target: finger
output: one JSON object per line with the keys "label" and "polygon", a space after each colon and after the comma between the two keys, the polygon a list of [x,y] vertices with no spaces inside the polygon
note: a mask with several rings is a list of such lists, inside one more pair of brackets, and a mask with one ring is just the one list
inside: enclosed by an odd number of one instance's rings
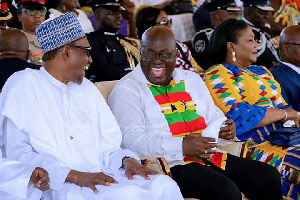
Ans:
{"label": "finger", "polygon": [[135,174],[139,175],[146,179],[147,180],[151,179],[147,176],[147,172],[148,170],[144,168],[138,168],[137,167],[136,172]]}
{"label": "finger", "polygon": [[215,138],[205,137],[201,137],[202,142],[215,142]]}
{"label": "finger", "polygon": [[296,120],[294,120],[296,128],[297,127],[299,127],[299,122],[296,118]]}
{"label": "finger", "polygon": [[94,178],[93,181],[95,185],[100,185],[109,186],[110,184],[110,182],[108,182],[104,179],[106,178],[100,177],[102,178]]}
{"label": "finger", "polygon": [[105,175],[105,181],[109,183],[117,183],[117,181],[113,178],[107,175]]}
{"label": "finger", "polygon": [[90,187],[95,193],[98,193],[98,191],[96,187],[96,184],[91,184]]}
{"label": "finger", "polygon": [[40,180],[35,183],[35,187],[40,188],[42,184],[42,181]]}
{"label": "finger", "polygon": [[39,189],[43,191],[45,191],[49,189],[50,187],[50,183],[48,182],[46,183],[42,183],[42,184]]}
{"label": "finger", "polygon": [[153,175],[164,174],[159,172],[158,172],[154,170],[152,170],[148,168],[146,169],[145,170],[146,174],[149,175]]}
{"label": "finger", "polygon": [[132,180],[133,178],[133,174],[130,170],[126,170],[125,173],[129,180]]}
{"label": "finger", "polygon": [[220,138],[222,138],[227,136],[227,132],[220,132],[219,135]]}
{"label": "finger", "polygon": [[199,157],[203,159],[209,159],[210,157],[210,155],[206,154],[200,154]]}

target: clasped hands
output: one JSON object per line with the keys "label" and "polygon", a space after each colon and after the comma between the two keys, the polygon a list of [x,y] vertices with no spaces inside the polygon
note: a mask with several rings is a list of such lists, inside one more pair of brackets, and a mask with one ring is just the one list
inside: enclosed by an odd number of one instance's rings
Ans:
{"label": "clasped hands", "polygon": [[[68,175],[66,179],[66,183],[67,182],[73,183],[82,187],[86,187],[90,188],[96,193],[99,191],[96,189],[96,185],[103,185],[108,186],[112,183],[118,183],[115,179],[110,176],[107,175],[102,172],[96,173],[90,173],[71,170]],[[152,170],[147,167],[140,164],[137,160],[130,158],[125,158],[124,160],[123,158],[123,163],[125,171],[125,173],[129,180],[132,180],[134,175],[139,175],[143,177],[148,180],[149,179],[148,175],[156,175],[161,173]]]}
{"label": "clasped hands", "polygon": [[[202,137],[201,135],[197,134],[191,134],[189,135],[184,137],[183,140],[183,155],[186,156],[190,156],[199,157],[203,159],[207,159],[211,157],[211,155],[217,152],[213,149],[218,146],[217,145],[216,141],[214,138],[206,137]],[[227,126],[221,128],[219,133],[219,137],[223,139],[230,140],[234,138],[235,137],[236,129],[235,125],[232,119],[227,119],[223,124]]]}

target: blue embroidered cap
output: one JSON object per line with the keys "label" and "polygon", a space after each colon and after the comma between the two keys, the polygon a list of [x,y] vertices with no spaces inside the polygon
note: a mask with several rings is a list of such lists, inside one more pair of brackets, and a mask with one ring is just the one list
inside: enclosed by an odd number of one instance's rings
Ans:
{"label": "blue embroidered cap", "polygon": [[85,35],[80,24],[78,19],[74,13],[66,13],[66,14],[58,16],[59,17],[53,18],[52,16],[37,27],[35,33],[42,50],[44,54],[52,50],[57,49],[67,44],[71,43],[84,37],[85,37]]}

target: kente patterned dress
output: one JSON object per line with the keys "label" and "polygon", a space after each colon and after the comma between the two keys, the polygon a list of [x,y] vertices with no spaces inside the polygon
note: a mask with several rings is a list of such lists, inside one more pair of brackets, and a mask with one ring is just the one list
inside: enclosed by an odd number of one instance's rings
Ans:
{"label": "kente patterned dress", "polygon": [[244,153],[248,158],[266,163],[276,167],[281,174],[282,184],[282,192],[285,199],[300,199],[300,171],[300,145],[292,146],[276,146],[271,144],[269,135],[270,131],[280,128],[282,124],[275,122],[263,127],[255,128],[263,119],[267,111],[268,106],[281,109],[289,107],[281,95],[281,89],[279,83],[275,80],[270,72],[267,68],[259,66],[251,66],[246,70],[241,70],[233,65],[215,65],[206,71],[205,82],[213,98],[215,103],[223,112],[227,117],[233,119],[237,127],[236,135],[239,140],[246,141],[248,151]]}

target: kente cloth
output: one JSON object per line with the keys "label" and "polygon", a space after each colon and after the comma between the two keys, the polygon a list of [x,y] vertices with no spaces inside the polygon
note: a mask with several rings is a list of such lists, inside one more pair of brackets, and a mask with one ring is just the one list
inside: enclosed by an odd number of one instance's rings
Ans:
{"label": "kente cloth", "polygon": [[[121,79],[111,92],[108,101],[109,105],[121,128],[123,135],[122,145],[126,148],[130,149],[141,156],[149,156],[164,157],[171,168],[176,165],[184,165],[182,146],[183,137],[173,137],[168,123],[160,105],[155,99],[148,85],[152,85],[145,76],[139,63],[133,71]],[[217,142],[220,127],[226,118],[219,108],[215,105],[202,79],[196,73],[175,68],[172,76],[176,84],[183,86],[184,91],[189,94],[192,100],[191,104],[187,105],[189,108],[194,107],[197,114],[203,117],[207,126],[202,132],[202,136],[215,138]],[[183,109],[180,103],[178,103],[179,108]],[[170,113],[170,108],[165,111]],[[182,98],[186,98],[185,94]],[[189,113],[194,111],[186,111]]]}
{"label": "kente cloth", "polygon": [[[299,191],[299,182],[300,156],[299,145],[291,146],[287,148],[275,146],[270,144],[270,132],[281,127],[279,122],[272,123],[263,127],[255,128],[265,116],[268,107],[272,107],[281,109],[290,108],[285,101],[281,94],[281,89],[279,83],[275,80],[270,72],[267,68],[259,66],[251,66],[246,70],[241,70],[233,65],[214,65],[206,72],[205,81],[215,103],[223,112],[226,116],[234,120],[237,129],[236,134],[237,138],[243,141],[250,140],[247,143],[247,157],[267,163],[277,168],[281,174],[282,180],[282,187],[283,195],[288,198],[297,198]],[[287,176],[284,169],[288,169],[292,176]]]}
{"label": "kente cloth", "polygon": [[[179,41],[176,41],[178,48],[181,48],[182,52],[182,53],[178,50],[177,51],[176,64],[176,68],[183,69],[183,70],[198,71],[203,71],[203,70],[198,64],[193,57],[191,52],[187,45]],[[183,53],[184,55],[189,62],[189,63],[184,59],[182,54]]]}
{"label": "kente cloth", "polygon": [[[182,199],[179,188],[173,180],[166,176],[153,176],[149,181],[139,176],[135,176],[133,181],[128,179],[125,175],[124,170],[120,169],[123,156],[129,156],[139,160],[136,154],[129,150],[120,148],[122,138],[122,134],[118,125],[106,102],[95,85],[85,78],[81,84],[72,83],[64,84],[53,77],[43,67],[39,70],[27,69],[16,73],[9,78],[4,87],[0,99],[0,133],[3,133],[6,139],[5,147],[7,157],[26,163],[43,168],[49,172],[51,190],[43,193],[44,200],[53,199],[57,200],[130,199]],[[72,183],[64,182],[71,169],[88,173],[102,172],[115,178],[119,182],[110,186],[96,185],[100,193],[94,193],[90,188],[82,187]]]}
{"label": "kente cloth", "polygon": [[[291,10],[291,8],[293,13],[294,11],[295,16],[300,14],[300,0],[281,0],[281,5],[279,9],[275,12],[273,16],[274,16],[274,21],[283,25],[284,26],[290,26],[291,24],[291,17],[290,19]],[[294,22],[293,22],[292,24],[298,24]]]}
{"label": "kente cloth", "polygon": [[[155,99],[160,106],[165,117],[168,123],[170,131],[173,137],[183,137],[193,133],[201,135],[203,130],[207,127],[204,117],[196,113],[196,107],[189,93],[186,92],[185,87],[185,81],[181,80],[178,84],[173,80],[166,86],[159,86],[148,84],[149,89],[150,89]],[[224,170],[226,165],[227,153],[216,152],[218,153],[212,155],[210,159],[208,159],[210,162]],[[202,164],[206,164],[201,158],[185,156],[184,159],[185,163],[198,162]]]}

